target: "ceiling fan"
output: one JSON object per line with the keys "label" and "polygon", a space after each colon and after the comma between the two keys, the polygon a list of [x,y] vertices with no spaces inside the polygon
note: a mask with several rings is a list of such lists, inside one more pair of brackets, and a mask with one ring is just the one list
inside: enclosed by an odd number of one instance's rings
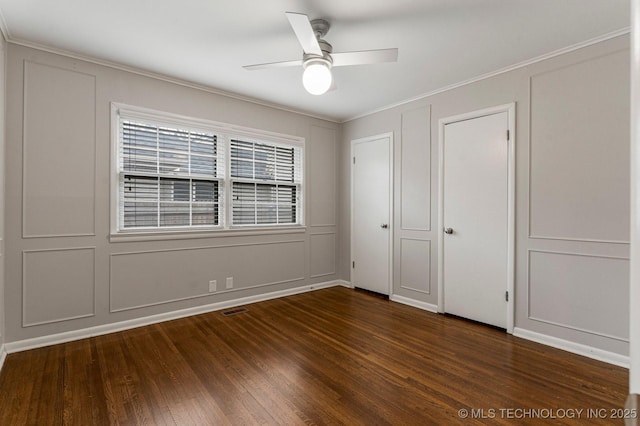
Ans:
{"label": "ceiling fan", "polygon": [[327,20],[319,19],[309,20],[307,15],[298,13],[286,12],[287,17],[304,53],[302,59],[289,61],[250,65],[242,67],[248,70],[256,70],[268,68],[276,68],[302,65],[304,69],[303,76],[303,85],[308,92],[314,95],[320,95],[332,88],[333,82],[331,67],[391,62],[397,61],[398,49],[396,48],[336,53],[332,53],[333,47],[323,39],[331,27]]}

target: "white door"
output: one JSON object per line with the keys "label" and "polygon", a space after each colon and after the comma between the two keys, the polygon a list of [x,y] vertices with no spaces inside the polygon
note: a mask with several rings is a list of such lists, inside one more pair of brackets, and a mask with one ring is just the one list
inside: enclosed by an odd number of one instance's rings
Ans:
{"label": "white door", "polygon": [[508,113],[505,111],[480,117],[448,123],[444,127],[443,150],[443,206],[444,308],[445,312],[507,329],[507,300],[506,296],[508,271],[507,253],[508,249]]}
{"label": "white door", "polygon": [[352,284],[356,287],[387,295],[390,293],[391,250],[391,173],[391,134],[352,141],[352,272],[351,276]]}

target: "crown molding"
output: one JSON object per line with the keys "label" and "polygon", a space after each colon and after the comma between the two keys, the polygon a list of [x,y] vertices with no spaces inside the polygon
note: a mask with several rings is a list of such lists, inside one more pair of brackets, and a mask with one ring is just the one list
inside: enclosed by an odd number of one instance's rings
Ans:
{"label": "crown molding", "polygon": [[509,66],[462,81],[407,99],[354,116],[339,122],[344,123],[385,111],[444,92],[496,76],[534,64],[602,42],[618,37],[629,34],[631,29],[629,26],[579,43],[559,49]]}
{"label": "crown molding", "polygon": [[0,11],[0,29],[5,38],[8,43],[42,51],[90,63],[155,79],[202,91],[209,93],[284,111],[285,112],[292,113],[334,123],[341,123],[337,118],[312,113],[308,111],[290,108],[280,104],[273,103],[227,91],[210,86],[189,81],[163,74],[150,71],[144,69],[86,55],[66,50],[40,44],[12,37],[5,24]]}
{"label": "crown molding", "polygon": [[501,68],[497,70],[474,77],[433,90],[401,101],[343,119],[313,113],[308,111],[287,107],[283,105],[246,96],[205,85],[192,82],[167,75],[153,72],[139,68],[97,58],[12,37],[1,10],[0,11],[0,31],[6,42],[55,54],[115,69],[140,75],[226,97],[312,118],[339,124],[345,123],[404,105],[441,93],[487,79],[568,53],[621,36],[628,35],[632,27],[625,27],[576,44],[555,50],[548,53]]}

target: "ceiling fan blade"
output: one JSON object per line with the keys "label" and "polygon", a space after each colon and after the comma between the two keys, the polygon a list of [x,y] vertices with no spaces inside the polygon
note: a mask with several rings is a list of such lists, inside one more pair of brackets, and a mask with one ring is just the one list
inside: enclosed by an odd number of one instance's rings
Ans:
{"label": "ceiling fan blade", "polygon": [[256,70],[272,68],[278,68],[296,66],[301,66],[303,62],[300,60],[294,60],[290,61],[287,61],[268,63],[259,64],[243,66],[244,69],[249,70]]}
{"label": "ceiling fan blade", "polygon": [[304,52],[304,53],[322,56],[322,51],[318,42],[307,15],[290,12],[285,13],[294,32]]}
{"label": "ceiling fan blade", "polygon": [[332,67],[341,66],[346,66],[389,62],[393,62],[397,61],[398,53],[398,48],[392,48],[390,49],[385,49],[361,51],[334,53],[331,56],[333,60]]}

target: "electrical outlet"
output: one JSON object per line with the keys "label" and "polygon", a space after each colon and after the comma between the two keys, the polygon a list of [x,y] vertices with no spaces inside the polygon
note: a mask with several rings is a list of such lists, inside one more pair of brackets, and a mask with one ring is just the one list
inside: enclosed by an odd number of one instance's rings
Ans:
{"label": "electrical outlet", "polygon": [[213,280],[209,281],[209,292],[213,292],[217,291],[217,280]]}
{"label": "electrical outlet", "polygon": [[232,289],[233,287],[233,277],[227,277],[226,280],[226,289]]}

